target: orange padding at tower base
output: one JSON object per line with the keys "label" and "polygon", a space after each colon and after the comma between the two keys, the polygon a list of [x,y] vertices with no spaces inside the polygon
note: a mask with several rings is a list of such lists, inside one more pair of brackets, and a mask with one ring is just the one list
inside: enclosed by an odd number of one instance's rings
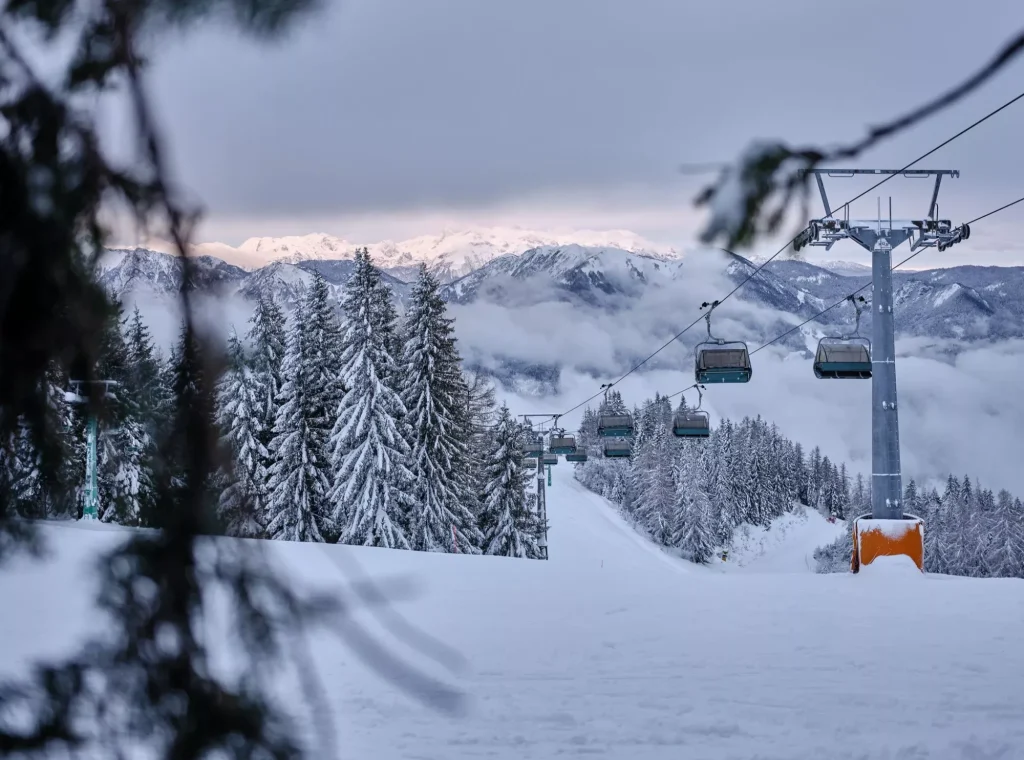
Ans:
{"label": "orange padding at tower base", "polygon": [[854,525],[854,542],[851,566],[852,572],[857,573],[862,565],[870,565],[877,557],[904,555],[910,557],[919,569],[923,571],[924,542],[923,537],[924,524],[921,519],[912,515],[907,515],[901,520],[874,520],[868,514],[856,519]]}

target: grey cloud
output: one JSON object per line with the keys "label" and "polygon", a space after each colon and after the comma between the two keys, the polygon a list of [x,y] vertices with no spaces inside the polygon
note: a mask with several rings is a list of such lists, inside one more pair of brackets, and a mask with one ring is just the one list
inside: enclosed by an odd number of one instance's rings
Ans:
{"label": "grey cloud", "polygon": [[[986,3],[983,12],[966,13],[950,0],[862,1],[854,7],[811,0],[692,2],[653,0],[349,0],[306,22],[284,44],[262,47],[215,28],[159,49],[154,79],[160,111],[166,119],[180,176],[218,214],[252,216],[402,210],[423,206],[470,208],[543,191],[594,192],[628,183],[657,189],[696,183],[673,174],[678,161],[733,158],[754,136],[829,142],[861,135],[864,126],[904,111],[981,64],[1021,22],[1017,0]],[[958,164],[965,174],[948,198],[949,207],[980,212],[1021,184],[1007,155],[1024,123],[1024,108],[1008,112],[934,157],[937,164]],[[1016,88],[1020,64],[961,107],[864,158],[871,163],[898,163],[964,126]]]}

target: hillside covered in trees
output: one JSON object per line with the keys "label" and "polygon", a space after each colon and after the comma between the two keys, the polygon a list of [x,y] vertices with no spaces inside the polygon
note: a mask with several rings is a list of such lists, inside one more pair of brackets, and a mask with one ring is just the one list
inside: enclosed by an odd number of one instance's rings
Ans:
{"label": "hillside covered in trees", "polygon": [[[834,463],[816,447],[807,454],[799,442],[790,441],[764,419],[722,420],[705,441],[674,437],[672,430],[673,406],[669,399],[659,395],[629,410],[617,391],[612,390],[597,410],[587,408],[578,435],[588,454],[588,462],[576,465],[576,478],[587,487],[614,502],[639,530],[657,542],[696,562],[705,562],[728,547],[735,530],[743,523],[767,529],[775,517],[802,507],[817,509],[828,518],[847,521],[847,534],[815,554],[820,572],[848,572],[852,548],[852,520],[870,511],[870,486],[862,474],[851,475],[844,463]],[[950,474],[944,494],[921,492],[913,479],[906,484],[905,510],[925,519],[925,565],[928,572],[975,576],[1024,577],[1024,504],[1005,490],[997,494]],[[604,459],[597,430],[599,415],[631,412],[636,425],[632,455],[629,459]],[[687,408],[683,398],[676,409]]]}
{"label": "hillside covered in trees", "polygon": [[[389,292],[365,251],[360,251],[338,315],[329,300],[327,283],[317,274],[290,321],[271,297],[260,297],[245,337],[232,334],[218,387],[216,408],[206,410],[211,429],[219,432],[220,467],[201,489],[219,523],[206,530],[238,537],[346,543],[393,548],[537,558],[540,527],[526,500],[529,475],[522,467],[522,430],[507,408],[496,405],[493,387],[482,377],[465,373],[437,280],[424,269],[419,275],[405,320],[400,322]],[[169,450],[166,432],[175,396],[199,406],[200,368],[211,366],[184,330],[170,357],[161,358],[138,311],[109,323],[96,376],[113,381],[107,416],[99,421],[98,466],[101,520],[142,527],[160,524],[155,486],[159,467],[185,470],[188,452]],[[0,451],[0,485],[22,517],[55,519],[77,517],[82,511],[82,488],[65,497],[41,476],[37,446],[26,427]],[[49,379],[48,410],[60,432],[65,482],[84,481],[86,428],[66,377],[55,370]]]}

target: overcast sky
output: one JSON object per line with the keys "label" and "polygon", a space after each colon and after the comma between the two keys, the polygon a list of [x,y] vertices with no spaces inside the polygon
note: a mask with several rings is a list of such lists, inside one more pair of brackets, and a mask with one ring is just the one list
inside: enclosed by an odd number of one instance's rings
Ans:
{"label": "overcast sky", "polygon": [[[152,81],[181,182],[204,201],[209,215],[200,238],[236,244],[251,236],[326,232],[357,241],[395,239],[468,225],[515,224],[527,227],[626,228],[683,248],[691,244],[702,217],[691,205],[701,180],[676,173],[679,162],[733,159],[755,137],[824,143],[860,137],[866,127],[912,108],[982,65],[1023,24],[1019,0],[991,0],[969,7],[947,0],[823,2],[819,0],[514,0],[348,0],[331,3],[282,42],[268,47],[216,27],[159,45]],[[1023,100],[925,161],[922,168],[959,168],[940,200],[942,214],[960,222],[1024,194]],[[865,156],[858,166],[888,168],[904,164],[1022,90],[1024,59],[959,106]],[[929,255],[929,263],[1024,263],[1024,208],[1018,207],[975,228],[970,243]],[[919,216],[927,209],[928,190],[921,181],[893,180],[894,216]],[[868,186],[852,180],[832,181],[837,203]],[[828,257],[856,259],[859,251],[851,244]],[[856,211],[874,216],[874,196]]]}

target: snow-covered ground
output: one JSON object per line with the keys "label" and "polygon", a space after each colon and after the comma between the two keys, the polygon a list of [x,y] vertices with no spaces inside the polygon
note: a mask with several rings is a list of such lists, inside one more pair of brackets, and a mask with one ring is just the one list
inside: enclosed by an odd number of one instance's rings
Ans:
{"label": "snow-covered ground", "polygon": [[831,543],[845,531],[845,524],[841,521],[831,523],[816,510],[800,509],[775,519],[767,530],[748,525],[741,525],[735,533],[726,561],[715,565],[726,571],[782,573],[801,573],[814,572],[815,564],[813,553],[816,548]]}
{"label": "snow-covered ground", "polygon": [[[683,758],[835,759],[1024,758],[1024,650],[1024,584],[1016,580],[977,580],[884,571],[852,576],[793,572],[815,542],[833,535],[811,517],[793,522],[778,545],[762,542],[763,551],[737,573],[697,567],[675,558],[637,536],[603,499],[582,489],[564,463],[556,468],[548,499],[551,561],[542,562],[284,543],[270,544],[271,556],[299,581],[328,588],[348,582],[354,563],[371,578],[409,577],[422,587],[418,598],[396,604],[394,611],[461,654],[466,666],[452,674],[429,662],[424,665],[466,693],[466,709],[458,718],[432,712],[371,673],[351,652],[327,636],[313,641],[315,658],[334,710],[341,758],[544,758],[587,755],[628,760]],[[87,563],[122,536],[115,530],[81,530],[71,525],[46,528],[54,558],[40,563],[21,562],[0,576],[0,676],[24,669],[32,656],[66,653],[97,620],[91,613]],[[365,618],[385,642],[397,647],[377,622]],[[404,659],[420,663],[411,649],[399,648]]]}

